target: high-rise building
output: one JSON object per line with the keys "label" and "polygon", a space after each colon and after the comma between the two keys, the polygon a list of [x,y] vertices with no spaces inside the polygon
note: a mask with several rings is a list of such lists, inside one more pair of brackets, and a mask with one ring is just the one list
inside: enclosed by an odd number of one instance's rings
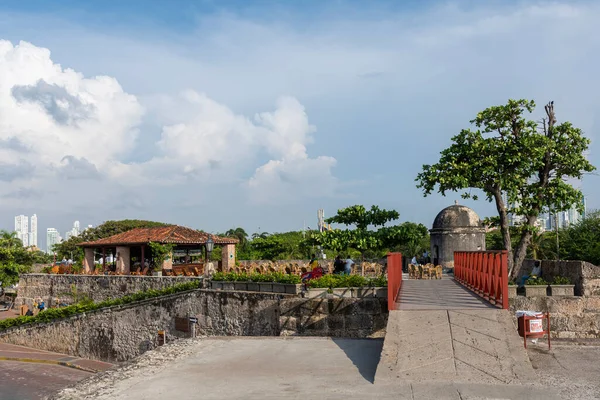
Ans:
{"label": "high-rise building", "polygon": [[[566,228],[573,224],[578,223],[581,219],[585,218],[586,208],[586,202],[584,197],[583,202],[583,212],[580,213],[577,209],[577,205],[573,205],[570,210],[563,211],[556,213],[548,212],[550,213],[543,213],[539,215],[535,224],[542,232],[546,230],[555,230],[557,225],[559,229]],[[509,226],[516,226],[522,224],[525,220],[525,218],[521,216],[517,216],[509,214]]]}
{"label": "high-rise building", "polygon": [[80,223],[79,221],[75,221],[74,223],[72,232],[73,236],[78,236],[80,233]]}
{"label": "high-rise building", "polygon": [[33,214],[30,219],[30,226],[29,241],[29,245],[37,247],[38,246],[37,235],[37,215]]}
{"label": "high-rise building", "polygon": [[[18,237],[22,242],[25,247],[29,247],[29,234],[28,217],[24,215],[15,216],[15,231]],[[36,223],[37,226],[37,220]]]}
{"label": "high-rise building", "polygon": [[61,240],[59,232],[54,228],[47,228],[46,235],[46,237],[47,253],[52,254],[53,252],[53,246],[61,242]]}

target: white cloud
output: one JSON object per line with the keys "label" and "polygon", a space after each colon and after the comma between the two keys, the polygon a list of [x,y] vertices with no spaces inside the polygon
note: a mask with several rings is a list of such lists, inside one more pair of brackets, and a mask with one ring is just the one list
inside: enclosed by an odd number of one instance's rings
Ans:
{"label": "white cloud", "polygon": [[[328,157],[309,158],[306,146],[311,143],[315,128],[309,124],[304,107],[293,97],[280,97],[274,111],[260,113],[251,118],[233,112],[229,107],[193,90],[186,90],[179,96],[161,95],[158,108],[152,110],[164,124],[160,136],[155,143],[155,154],[146,161],[124,163],[124,158],[135,149],[143,109],[135,96],[125,93],[115,79],[107,76],[89,78],[53,62],[49,50],[24,42],[14,46],[9,41],[1,41],[0,48],[0,152],[4,159],[0,180],[0,193],[16,193],[9,183],[18,182],[20,193],[29,193],[27,189],[60,185],[59,181],[78,180],[79,190],[91,190],[99,195],[103,204],[108,196],[101,194],[118,188],[123,195],[116,202],[135,197],[135,187],[152,185],[147,194],[151,196],[159,187],[201,182],[206,186],[224,183],[256,190],[259,195],[251,195],[253,201],[274,201],[290,193],[290,187],[302,188],[318,176],[329,182],[329,194],[335,189],[331,172],[336,160]],[[248,183],[248,178],[255,169],[255,174]],[[148,140],[147,134],[139,140]]]}
{"label": "white cloud", "polygon": [[52,61],[49,50],[22,41],[14,47],[10,41],[0,40],[0,142],[16,144],[20,146],[0,146],[0,154],[5,161],[15,164],[30,164],[36,168],[20,178],[25,182],[39,176],[52,177],[66,167],[72,172],[76,165],[85,165],[88,170],[103,172],[133,148],[137,134],[136,127],[141,119],[143,109],[135,97],[126,93],[114,78],[103,76],[88,78],[70,69],[65,69]]}
{"label": "white cloud", "polygon": [[[141,165],[147,177],[157,180],[159,171],[163,182],[169,183],[201,179],[205,183],[229,182],[237,185],[251,168],[256,168],[255,175],[242,185],[251,190],[250,199],[254,202],[274,202],[290,196],[290,190],[302,194],[307,186],[315,183],[315,177],[327,183],[327,190],[318,192],[321,197],[335,192],[336,182],[331,171],[337,161],[331,157],[309,158],[306,146],[314,141],[312,135],[317,129],[309,123],[304,107],[292,96],[278,98],[275,111],[256,114],[253,119],[235,113],[225,105],[220,104],[203,94],[188,90],[177,99],[163,99],[162,104],[169,104],[178,110],[180,122],[164,126],[157,145],[162,154]],[[256,167],[262,153],[266,153],[271,159],[263,165]]]}

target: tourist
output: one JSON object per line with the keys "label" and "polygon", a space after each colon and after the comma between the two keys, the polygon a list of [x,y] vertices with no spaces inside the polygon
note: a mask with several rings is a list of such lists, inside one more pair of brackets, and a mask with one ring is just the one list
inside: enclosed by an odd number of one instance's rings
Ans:
{"label": "tourist", "polygon": [[347,258],[345,261],[345,267],[344,272],[346,275],[350,275],[352,271],[352,266],[354,266],[354,261],[350,258],[349,254]]}
{"label": "tourist", "polygon": [[536,278],[540,276],[541,274],[541,265],[539,260],[534,261],[534,267],[529,275],[524,275],[521,279],[519,287],[523,287],[524,286],[526,281],[531,278]]}
{"label": "tourist", "polygon": [[416,255],[415,254],[411,260],[411,264],[416,266],[420,265],[417,259]]}
{"label": "tourist", "polygon": [[309,267],[311,270],[317,268],[319,265],[318,261],[315,254],[312,254],[312,255],[311,259],[309,263]]}
{"label": "tourist", "polygon": [[343,274],[345,271],[345,263],[342,259],[340,255],[337,255],[335,258],[333,265],[334,267],[334,274]]}

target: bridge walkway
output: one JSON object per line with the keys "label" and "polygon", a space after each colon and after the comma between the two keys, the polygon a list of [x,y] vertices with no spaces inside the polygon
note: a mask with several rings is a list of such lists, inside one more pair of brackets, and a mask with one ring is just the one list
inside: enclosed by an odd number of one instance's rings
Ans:
{"label": "bridge walkway", "polygon": [[537,378],[508,310],[502,310],[488,303],[453,280],[450,275],[440,280],[403,280],[397,310],[390,311],[385,340],[375,378],[375,384],[386,384],[395,380],[419,384],[458,383],[492,385],[513,385],[536,384]]}

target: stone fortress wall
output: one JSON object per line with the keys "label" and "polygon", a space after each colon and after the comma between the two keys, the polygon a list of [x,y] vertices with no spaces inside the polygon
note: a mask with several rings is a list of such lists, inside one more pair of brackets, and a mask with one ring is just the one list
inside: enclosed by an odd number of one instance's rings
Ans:
{"label": "stone fortress wall", "polygon": [[158,290],[186,282],[201,279],[197,277],[161,277],[118,275],[62,275],[41,273],[43,274],[30,274],[22,275],[19,281],[15,308],[23,304],[31,308],[36,299],[42,299],[48,307],[52,307],[62,302],[71,304],[77,301],[77,297],[85,296],[96,302],[122,297],[126,295],[151,289]]}
{"label": "stone fortress wall", "polygon": [[[600,267],[587,262],[579,261],[569,261],[541,260],[542,276],[547,282],[552,282],[555,276],[568,277],[574,285],[575,296],[553,296],[531,297],[519,296],[509,300],[511,310],[530,310],[550,313],[551,323],[551,329],[554,337],[561,338],[600,338]],[[534,265],[534,260],[525,260],[520,276],[530,273]]]}
{"label": "stone fortress wall", "polygon": [[387,300],[378,298],[326,298],[306,299],[290,295],[248,292],[220,291],[201,289],[94,311],[48,323],[10,328],[0,333],[0,342],[33,347],[39,349],[110,362],[123,362],[134,358],[157,345],[158,330],[165,330],[167,342],[182,337],[189,337],[190,333],[181,329],[181,318],[184,323],[191,317],[197,317],[196,334],[214,336],[295,336],[299,335],[364,338],[384,336],[387,322]]}

